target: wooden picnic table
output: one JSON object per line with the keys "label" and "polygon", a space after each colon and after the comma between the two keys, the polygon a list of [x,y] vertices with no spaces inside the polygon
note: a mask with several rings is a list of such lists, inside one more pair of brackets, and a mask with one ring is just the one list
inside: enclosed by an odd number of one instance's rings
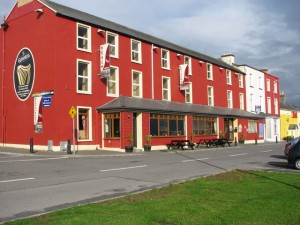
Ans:
{"label": "wooden picnic table", "polygon": [[232,142],[232,141],[227,140],[229,139],[223,138],[216,138],[212,139],[200,139],[197,143],[197,147],[196,145],[197,149],[200,145],[201,144],[205,144],[208,149],[211,146],[217,146],[215,147],[221,146],[225,147],[225,144],[228,144],[229,147]]}
{"label": "wooden picnic table", "polygon": [[189,140],[170,140],[172,141],[168,144],[167,145],[168,149],[170,149],[172,147],[177,147],[177,149],[181,148],[183,151],[185,146],[186,148],[186,146],[192,149],[194,149],[195,144]]}

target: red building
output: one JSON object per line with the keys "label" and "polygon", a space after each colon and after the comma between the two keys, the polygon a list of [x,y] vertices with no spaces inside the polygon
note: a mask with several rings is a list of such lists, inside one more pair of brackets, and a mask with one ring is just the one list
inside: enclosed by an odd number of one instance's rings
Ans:
{"label": "red building", "polygon": [[124,149],[130,138],[137,149],[143,149],[146,136],[152,135],[152,149],[162,149],[173,139],[192,139],[195,143],[198,139],[217,137],[222,133],[231,140],[239,137],[238,127],[245,124],[250,120],[263,119],[259,116],[245,111],[245,84],[244,72],[222,61],[115,23],[67,7],[50,1],[42,0],[19,0],[2,24],[0,32],[1,68],[1,117],[0,142],[7,146],[28,147],[30,138],[34,140],[35,148],[46,149],[52,144],[54,150],[59,150],[62,142],[69,140],[79,149],[104,149],[119,150]]}

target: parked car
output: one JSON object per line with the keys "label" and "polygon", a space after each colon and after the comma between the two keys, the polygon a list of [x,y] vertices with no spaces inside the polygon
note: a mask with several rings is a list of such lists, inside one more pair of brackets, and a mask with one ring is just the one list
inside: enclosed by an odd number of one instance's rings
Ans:
{"label": "parked car", "polygon": [[287,159],[289,164],[295,165],[294,166],[295,168],[300,170],[300,142],[298,139],[298,143],[297,141],[293,146],[289,148],[288,154],[288,158]]}
{"label": "parked car", "polygon": [[288,152],[291,147],[296,143],[298,142],[300,137],[297,137],[291,140],[285,145],[284,153],[287,157],[288,156]]}

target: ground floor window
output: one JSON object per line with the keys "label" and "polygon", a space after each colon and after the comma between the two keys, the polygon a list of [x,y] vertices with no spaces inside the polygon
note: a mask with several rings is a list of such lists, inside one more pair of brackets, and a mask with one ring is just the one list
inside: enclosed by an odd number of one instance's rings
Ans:
{"label": "ground floor window", "polygon": [[91,115],[91,108],[79,107],[78,110],[78,122],[79,140],[90,140],[91,138],[91,122],[92,124]]}
{"label": "ground floor window", "polygon": [[105,115],[104,113],[104,118],[105,128],[104,133],[105,131],[105,138],[119,138],[120,136],[120,113],[106,113]]}
{"label": "ground floor window", "polygon": [[215,117],[207,117],[197,116],[193,116],[193,131],[195,135],[217,135],[217,118]]}
{"label": "ground floor window", "polygon": [[180,115],[157,114],[150,114],[150,134],[153,136],[181,136],[185,134],[185,129],[184,131],[185,125],[185,120],[184,116]]}
{"label": "ground floor window", "polygon": [[257,121],[253,120],[249,120],[248,123],[248,133],[257,133]]}

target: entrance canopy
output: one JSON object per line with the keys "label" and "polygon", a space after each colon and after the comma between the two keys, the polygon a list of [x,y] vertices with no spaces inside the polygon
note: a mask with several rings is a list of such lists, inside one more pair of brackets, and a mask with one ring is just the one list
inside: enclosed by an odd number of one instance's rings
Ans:
{"label": "entrance canopy", "polygon": [[157,100],[141,98],[121,96],[97,108],[97,112],[118,111],[134,111],[156,113],[167,113],[186,114],[199,115],[220,116],[232,118],[238,118],[261,119],[266,118],[258,114],[251,113],[243,110],[221,107],[203,105],[199,104],[195,104],[175,102],[161,100]]}

